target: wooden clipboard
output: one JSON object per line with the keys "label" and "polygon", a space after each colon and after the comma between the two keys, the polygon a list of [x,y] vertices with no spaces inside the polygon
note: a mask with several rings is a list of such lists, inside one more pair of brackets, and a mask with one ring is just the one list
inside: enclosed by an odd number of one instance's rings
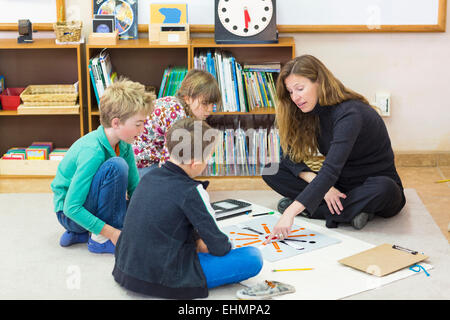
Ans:
{"label": "wooden clipboard", "polygon": [[370,249],[366,250],[357,254],[344,258],[338,261],[342,264],[346,265],[364,272],[381,277],[415,264],[428,258],[429,257],[415,251],[390,244],[383,244]]}

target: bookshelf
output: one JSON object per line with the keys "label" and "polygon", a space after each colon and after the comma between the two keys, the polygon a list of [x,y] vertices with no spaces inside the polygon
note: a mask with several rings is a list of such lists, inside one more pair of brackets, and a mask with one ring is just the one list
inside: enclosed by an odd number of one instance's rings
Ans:
{"label": "bookshelf", "polygon": [[[55,147],[68,147],[84,134],[83,103],[83,88],[84,82],[82,74],[81,53],[81,44],[65,45],[55,45],[55,39],[34,39],[34,43],[24,44],[17,44],[17,39],[0,39],[0,74],[5,76],[6,86],[11,88],[16,87],[25,87],[32,84],[36,85],[43,84],[73,84],[78,81],[79,110],[75,112],[72,110],[68,112],[61,110],[54,112],[47,110],[32,114],[20,114],[14,110],[0,110],[0,135],[4,138],[0,140],[0,151],[2,155],[11,147],[26,147],[35,141],[52,141]],[[11,178],[26,178],[32,176],[48,176],[39,169],[44,163],[26,163],[21,161],[16,163],[19,167],[23,165],[27,170],[20,172],[11,173],[1,163],[12,160],[0,160],[0,183],[10,183],[3,180]]]}
{"label": "bookshelf", "polygon": [[[56,45],[53,39],[37,39],[31,44],[17,44],[16,39],[0,39],[0,74],[5,76],[8,87],[24,87],[30,84],[71,84],[79,80],[79,97],[80,111],[75,114],[66,114],[62,112],[27,115],[19,115],[16,111],[0,110],[0,132],[5,139],[0,139],[0,152],[5,153],[11,146],[28,146],[34,141],[53,141],[57,147],[69,146],[85,133],[96,129],[99,124],[99,111],[89,74],[89,59],[98,54],[103,48],[107,48],[115,70],[119,76],[125,76],[135,81],[159,88],[164,71],[169,66],[182,66],[192,69],[195,50],[209,48],[221,48],[231,52],[238,62],[260,63],[270,61],[278,61],[283,64],[295,57],[295,43],[293,37],[281,37],[278,44],[217,45],[212,38],[192,38],[189,45],[150,45],[147,38],[125,41],[119,40],[117,44],[108,46],[86,43],[84,61],[81,60],[81,45]],[[8,166],[3,169],[0,162],[0,192],[50,192],[49,185],[56,171],[57,164],[52,161],[46,162],[43,170],[40,161],[34,162],[26,161],[17,165],[12,172],[6,173]],[[224,125],[235,128],[238,124],[249,127],[257,123],[267,127],[272,125],[275,117],[274,108],[245,112],[215,112],[207,120],[213,125]],[[220,176],[216,177],[201,177],[211,181],[210,189],[217,190],[242,189],[267,189],[260,176]]]}
{"label": "bookshelf", "polygon": [[95,130],[99,124],[99,111],[94,91],[89,75],[89,60],[97,55],[102,49],[107,48],[115,71],[117,72],[118,76],[124,76],[134,81],[137,81],[147,86],[152,86],[159,88],[164,71],[169,65],[191,68],[190,45],[175,45],[171,46],[165,45],[150,45],[147,37],[134,40],[119,40],[116,45],[100,45],[86,44],[86,59],[85,63],[87,78],[87,99],[88,125],[89,131]]}
{"label": "bookshelf", "polygon": [[[279,62],[283,65],[295,57],[295,43],[293,37],[280,37],[278,44],[216,44],[213,38],[195,38],[191,39],[190,56],[194,58],[198,50],[210,49],[208,50],[220,49],[229,52],[235,59],[239,63],[243,65],[245,63],[260,64],[268,62]],[[246,112],[214,112],[206,121],[212,126],[221,129],[234,129],[239,127],[245,130],[252,128],[268,128],[273,126],[275,118],[275,108],[261,108]],[[238,185],[243,188],[250,189],[261,189],[264,185],[260,176],[233,175],[229,176],[217,175],[219,176],[205,176],[200,178],[212,180],[213,188],[217,190],[224,190],[232,188]]]}
{"label": "bookshelf", "polygon": [[[238,62],[259,63],[277,61],[283,64],[295,57],[295,43],[293,37],[281,37],[278,44],[261,44],[229,45],[216,44],[213,38],[192,38],[189,45],[151,45],[146,38],[128,41],[120,41],[115,45],[96,45],[88,43],[86,47],[86,58],[85,63],[87,78],[87,103],[88,125],[89,131],[95,130],[99,124],[99,113],[94,91],[89,75],[89,60],[97,55],[102,49],[107,48],[114,70],[120,76],[125,76],[134,81],[159,88],[165,68],[169,66],[182,66],[192,69],[194,65],[194,55],[196,50],[220,48],[230,52]],[[240,125],[244,128],[259,127],[269,127],[273,125],[275,117],[275,108],[263,108],[249,112],[215,112],[207,120],[213,127],[234,128]],[[232,185],[236,180],[241,185],[251,187],[261,182],[260,176],[209,176],[204,178],[220,180],[223,188],[228,183],[224,183],[227,179]]]}

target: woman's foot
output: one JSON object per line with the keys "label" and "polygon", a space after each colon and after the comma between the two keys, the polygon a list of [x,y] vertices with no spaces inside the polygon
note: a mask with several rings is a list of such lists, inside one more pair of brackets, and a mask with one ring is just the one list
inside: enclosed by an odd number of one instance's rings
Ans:
{"label": "woman's foot", "polygon": [[370,214],[365,212],[361,212],[361,213],[354,217],[352,221],[351,220],[351,224],[355,229],[360,230],[366,225],[368,221],[372,220],[374,218],[374,214]]}
{"label": "woman's foot", "polygon": [[88,232],[81,233],[77,233],[69,231],[65,231],[61,237],[60,240],[60,244],[63,248],[64,247],[70,246],[77,243],[84,243],[88,242],[89,235]]}
{"label": "woman's foot", "polygon": [[294,200],[286,197],[279,200],[277,207],[277,210],[282,214],[285,210],[288,207],[292,204]]}

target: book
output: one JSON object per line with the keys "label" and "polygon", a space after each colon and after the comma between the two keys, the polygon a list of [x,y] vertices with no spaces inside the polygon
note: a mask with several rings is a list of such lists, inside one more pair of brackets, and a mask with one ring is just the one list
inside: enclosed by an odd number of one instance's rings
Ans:
{"label": "book", "polygon": [[281,69],[281,63],[279,62],[265,62],[267,63],[263,63],[255,64],[245,63],[243,67],[245,71],[252,71],[273,72],[277,72],[279,73]]}
{"label": "book", "polygon": [[232,80],[231,78],[233,89],[234,87],[235,109],[234,111],[238,111],[239,112],[241,111],[239,95],[238,86],[238,82],[236,72],[236,62],[234,57],[230,56],[230,60],[229,61],[231,66]]}
{"label": "book", "polygon": [[159,91],[158,95],[158,99],[159,98],[163,97],[164,91],[166,84],[167,80],[167,76],[170,70],[169,68],[166,68],[163,75],[162,80]]}
{"label": "book", "polygon": [[109,53],[105,50],[108,50],[105,48],[99,53],[98,60],[99,63],[105,80],[105,88],[106,88],[112,84],[111,76],[113,72],[113,68],[110,57]]}
{"label": "book", "polygon": [[92,85],[96,99],[98,107],[100,104],[100,100],[98,94],[97,88],[96,81],[94,77],[93,69],[92,64],[92,58],[91,60],[90,58],[88,67],[91,80]]}
{"label": "book", "polygon": [[271,62],[255,64],[244,63],[244,64],[239,63],[229,50],[217,49],[199,49],[194,52],[194,68],[200,69],[210,72],[217,80],[222,97],[222,105],[215,111],[232,112],[249,112],[255,110],[255,108],[274,108],[276,103],[275,86],[272,79],[279,73],[281,65],[279,62]]}
{"label": "book", "polygon": [[158,95],[158,98],[175,95],[179,88],[187,73],[187,68],[183,67],[169,67],[164,70],[163,78],[162,78],[160,87]]}
{"label": "book", "polygon": [[241,200],[231,199],[227,199],[211,203],[212,208],[215,210],[215,216],[216,220],[219,220],[232,217],[234,216],[251,212],[252,208],[252,204]]}
{"label": "book", "polygon": [[100,100],[105,90],[104,85],[102,80],[101,69],[99,68],[98,61],[98,56],[97,56],[93,58],[91,63],[96,85],[97,90],[98,94]]}
{"label": "book", "polygon": [[115,15],[116,19],[116,24],[115,28],[119,31],[119,39],[124,40],[138,39],[138,0],[94,0],[93,3],[93,15]]}

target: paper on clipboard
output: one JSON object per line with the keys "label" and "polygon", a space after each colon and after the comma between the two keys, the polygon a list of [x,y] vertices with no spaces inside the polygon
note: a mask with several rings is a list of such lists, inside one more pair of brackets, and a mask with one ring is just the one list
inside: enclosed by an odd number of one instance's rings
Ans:
{"label": "paper on clipboard", "polygon": [[337,261],[345,265],[346,265],[364,272],[381,277],[415,264],[428,258],[428,256],[400,247],[396,248],[390,244],[383,244]]}

